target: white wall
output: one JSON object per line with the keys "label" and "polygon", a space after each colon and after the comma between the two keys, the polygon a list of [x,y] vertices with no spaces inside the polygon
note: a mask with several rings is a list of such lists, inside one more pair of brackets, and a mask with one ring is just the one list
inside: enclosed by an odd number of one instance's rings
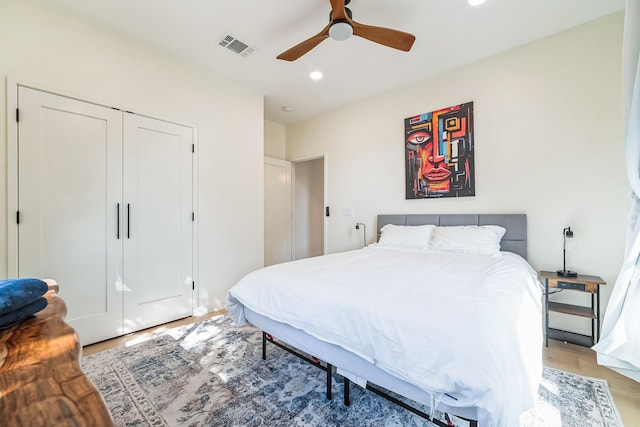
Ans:
{"label": "white wall", "polygon": [[[42,2],[30,0],[0,1],[0,76],[43,89],[152,116],[194,123],[198,129],[198,171],[197,218],[199,250],[199,293],[202,309],[212,310],[223,307],[227,290],[246,272],[262,266],[263,258],[263,100],[262,95],[202,68],[195,66],[143,44],[92,24]],[[0,253],[0,277],[7,277],[7,244],[6,190],[6,149],[0,151]],[[5,102],[0,102],[0,132],[4,146],[7,127],[6,117],[13,118],[14,112],[6,113]],[[3,83],[0,90],[0,99],[5,100],[6,91]]]}
{"label": "white wall", "polygon": [[[608,284],[603,291],[603,302],[607,301],[622,260],[628,201],[623,156],[621,65],[621,47],[623,15],[619,13],[395,91],[361,101],[287,129],[287,158],[306,158],[328,153],[331,160],[328,170],[328,203],[337,214],[344,207],[353,207],[354,217],[335,215],[329,218],[328,252],[341,251],[361,247],[362,237],[354,228],[356,221],[365,222],[369,231],[369,241],[375,240],[375,215],[379,213],[524,213],[528,215],[529,259],[534,268],[554,270],[562,267],[562,228],[570,225],[576,233],[567,257],[567,266],[573,270],[603,277]],[[457,199],[405,200],[403,118],[468,101],[474,101],[476,196]],[[551,318],[574,331],[590,334],[589,321],[564,317]],[[581,304],[589,301],[565,292],[557,300],[567,299]]]}
{"label": "white wall", "polygon": [[267,120],[264,120],[264,156],[270,157],[282,160],[286,159],[286,127],[281,124]]}

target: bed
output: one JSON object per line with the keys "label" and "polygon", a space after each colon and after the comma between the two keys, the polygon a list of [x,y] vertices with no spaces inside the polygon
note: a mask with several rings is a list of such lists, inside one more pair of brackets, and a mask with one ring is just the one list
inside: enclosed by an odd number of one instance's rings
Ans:
{"label": "bed", "polygon": [[265,341],[274,337],[292,347],[326,362],[328,398],[332,371],[344,377],[346,404],[351,382],[375,391],[379,386],[432,409],[427,413],[413,410],[444,426],[433,417],[436,409],[483,426],[517,426],[519,414],[533,405],[542,370],[542,353],[541,285],[535,272],[526,261],[526,216],[522,214],[436,215],[379,215],[377,221],[379,242],[366,248],[270,266],[248,274],[230,290],[227,299],[229,314],[237,324],[251,323],[263,331],[263,358]]}

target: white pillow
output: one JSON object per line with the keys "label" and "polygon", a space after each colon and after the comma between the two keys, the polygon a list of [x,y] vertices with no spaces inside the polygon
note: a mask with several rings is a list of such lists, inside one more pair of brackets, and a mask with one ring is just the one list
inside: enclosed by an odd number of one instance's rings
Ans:
{"label": "white pillow", "polygon": [[500,255],[500,241],[506,231],[503,227],[492,225],[485,225],[481,226],[448,226],[436,227],[433,231],[429,249],[469,254]]}
{"label": "white pillow", "polygon": [[427,249],[428,247],[432,231],[436,227],[432,225],[405,226],[388,224],[381,228],[381,235],[377,246],[410,249]]}

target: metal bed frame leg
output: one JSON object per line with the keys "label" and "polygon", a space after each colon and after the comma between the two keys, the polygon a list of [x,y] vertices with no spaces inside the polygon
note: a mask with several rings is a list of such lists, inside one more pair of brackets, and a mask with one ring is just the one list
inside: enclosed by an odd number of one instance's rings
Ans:
{"label": "metal bed frame leg", "polygon": [[350,381],[347,377],[343,377],[344,382],[343,385],[343,389],[344,387],[343,393],[344,405],[346,406],[350,406]]}
{"label": "metal bed frame leg", "polygon": [[328,400],[332,400],[332,379],[333,365],[329,363],[326,363],[326,367],[322,365],[320,360],[316,358],[311,359],[288,347],[274,340],[272,336],[263,331],[262,332],[262,359],[266,361],[266,345],[268,341],[288,352],[311,364],[316,366],[321,369],[326,371],[326,397]]}
{"label": "metal bed frame leg", "polygon": [[327,400],[332,400],[332,392],[331,388],[332,382],[332,373],[333,367],[331,364],[327,363],[326,370],[326,396]]}

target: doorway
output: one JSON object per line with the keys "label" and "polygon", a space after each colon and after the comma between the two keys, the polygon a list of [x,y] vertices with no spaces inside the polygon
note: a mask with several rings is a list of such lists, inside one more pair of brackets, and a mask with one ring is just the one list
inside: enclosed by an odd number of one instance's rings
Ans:
{"label": "doorway", "polygon": [[293,178],[293,253],[294,259],[299,259],[322,255],[326,253],[326,235],[325,208],[326,204],[325,181],[326,177],[325,166],[325,156],[316,158],[300,160],[292,162]]}

